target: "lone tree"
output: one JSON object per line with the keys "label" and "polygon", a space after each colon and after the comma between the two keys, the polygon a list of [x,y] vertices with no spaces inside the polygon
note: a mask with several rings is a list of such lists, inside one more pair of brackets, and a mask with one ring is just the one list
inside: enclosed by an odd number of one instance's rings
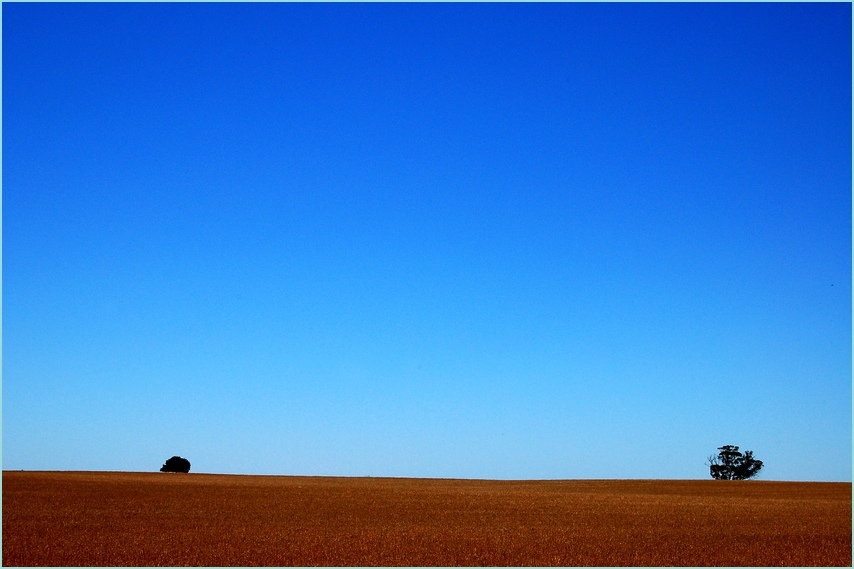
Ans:
{"label": "lone tree", "polygon": [[162,472],[173,472],[188,473],[190,470],[190,463],[187,459],[177,456],[173,456],[164,463],[160,470]]}
{"label": "lone tree", "polygon": [[709,458],[710,473],[713,478],[719,480],[745,480],[756,476],[763,466],[763,462],[759,460],[754,459],[752,451],[739,452],[739,446],[726,445],[718,448],[719,452],[717,456],[712,455]]}

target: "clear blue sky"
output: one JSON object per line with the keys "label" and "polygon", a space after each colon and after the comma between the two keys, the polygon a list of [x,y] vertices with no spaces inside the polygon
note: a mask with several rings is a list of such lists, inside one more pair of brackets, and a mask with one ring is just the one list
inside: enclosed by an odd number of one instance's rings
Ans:
{"label": "clear blue sky", "polygon": [[708,478],[706,458],[724,444],[740,445],[764,461],[763,479],[851,481],[852,467],[852,147],[851,4],[833,4],[49,4],[2,4],[3,184],[3,469],[155,470],[173,454],[189,458],[196,472],[487,478]]}

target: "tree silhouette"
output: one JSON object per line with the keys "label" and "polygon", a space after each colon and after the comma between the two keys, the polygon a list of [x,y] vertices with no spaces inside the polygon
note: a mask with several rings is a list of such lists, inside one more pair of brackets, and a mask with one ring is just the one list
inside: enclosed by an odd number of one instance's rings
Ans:
{"label": "tree silhouette", "polygon": [[177,456],[173,456],[164,463],[160,470],[162,472],[173,472],[188,473],[190,470],[190,463],[187,459]]}
{"label": "tree silhouette", "polygon": [[739,446],[726,445],[718,448],[719,452],[717,456],[712,455],[709,458],[710,473],[713,478],[719,480],[745,480],[756,476],[763,466],[763,462],[759,460],[754,459],[752,451],[739,452]]}

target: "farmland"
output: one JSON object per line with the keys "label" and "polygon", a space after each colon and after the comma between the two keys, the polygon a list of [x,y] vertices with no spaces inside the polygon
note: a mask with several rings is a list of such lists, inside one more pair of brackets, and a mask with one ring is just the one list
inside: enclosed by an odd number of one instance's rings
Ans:
{"label": "farmland", "polygon": [[2,476],[2,563],[9,566],[174,565],[213,566],[584,566],[732,565],[739,566],[852,566],[851,484],[759,481],[597,480],[515,481],[136,473],[82,472],[5,472]]}

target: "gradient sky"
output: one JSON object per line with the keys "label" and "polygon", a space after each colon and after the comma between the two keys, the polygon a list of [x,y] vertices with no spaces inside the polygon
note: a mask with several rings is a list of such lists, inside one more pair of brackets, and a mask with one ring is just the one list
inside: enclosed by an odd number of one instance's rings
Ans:
{"label": "gradient sky", "polygon": [[852,4],[48,4],[2,4],[3,170],[3,469],[156,471],[172,454],[189,458],[194,472],[485,478],[709,478],[706,458],[727,443],[751,450],[765,463],[765,480],[852,480],[852,145]]}

